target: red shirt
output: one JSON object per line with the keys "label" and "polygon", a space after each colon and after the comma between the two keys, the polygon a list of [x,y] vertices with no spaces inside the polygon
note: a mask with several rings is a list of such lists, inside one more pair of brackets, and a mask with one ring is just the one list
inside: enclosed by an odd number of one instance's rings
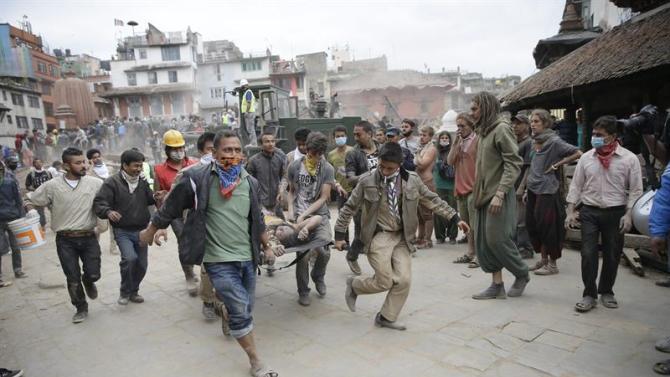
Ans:
{"label": "red shirt", "polygon": [[170,191],[174,180],[178,172],[182,169],[194,164],[198,163],[198,160],[191,159],[187,157],[185,157],[181,167],[178,168],[170,164],[167,160],[163,163],[155,166],[155,175],[154,179],[158,184],[157,191],[162,190]]}

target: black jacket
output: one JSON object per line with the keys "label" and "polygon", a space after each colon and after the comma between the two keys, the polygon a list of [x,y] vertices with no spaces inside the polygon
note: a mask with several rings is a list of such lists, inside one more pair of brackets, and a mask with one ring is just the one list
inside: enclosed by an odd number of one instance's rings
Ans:
{"label": "black jacket", "polygon": [[[168,227],[173,219],[182,218],[184,210],[189,210],[185,222],[182,236],[179,240],[179,256],[182,264],[201,264],[204,256],[206,235],[206,220],[211,180],[218,179],[211,163],[206,165],[202,164],[183,170],[183,175],[172,189],[160,209],[153,215],[151,220],[152,224],[160,229],[164,229]],[[260,184],[250,174],[247,178],[250,188],[249,234],[251,239],[253,260],[256,266],[261,265],[261,238],[266,228],[261,208],[260,195]]]}
{"label": "black jacket", "polygon": [[140,178],[137,187],[131,195],[128,185],[120,172],[107,178],[94,198],[93,207],[95,214],[102,219],[107,219],[109,212],[113,210],[120,213],[122,216],[118,222],[112,222],[111,225],[116,228],[135,231],[144,229],[149,223],[151,216],[148,206],[155,205],[155,201],[153,197],[153,193],[146,179]]}
{"label": "black jacket", "polygon": [[18,184],[13,175],[6,172],[0,184],[0,222],[9,222],[17,219],[23,217],[25,213],[21,196]]}

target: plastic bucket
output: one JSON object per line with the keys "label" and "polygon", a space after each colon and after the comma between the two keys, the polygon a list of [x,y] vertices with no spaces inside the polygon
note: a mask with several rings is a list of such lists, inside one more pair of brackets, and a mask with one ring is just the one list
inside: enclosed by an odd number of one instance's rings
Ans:
{"label": "plastic bucket", "polygon": [[45,234],[40,225],[40,217],[34,217],[32,218],[21,218],[8,223],[8,227],[15,237],[17,241],[18,247],[22,250],[30,250],[46,244]]}

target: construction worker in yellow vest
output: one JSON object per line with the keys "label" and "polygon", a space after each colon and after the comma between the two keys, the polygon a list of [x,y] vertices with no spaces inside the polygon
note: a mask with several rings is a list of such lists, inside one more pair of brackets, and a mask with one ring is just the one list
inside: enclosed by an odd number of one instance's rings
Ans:
{"label": "construction worker in yellow vest", "polygon": [[229,120],[229,116],[227,110],[224,109],[221,114],[222,126],[226,128],[228,128],[230,124]]}
{"label": "construction worker in yellow vest", "polygon": [[241,90],[243,93],[240,109],[244,120],[244,126],[242,129],[243,141],[248,145],[257,146],[255,126],[256,104],[256,99],[251,89],[249,89],[248,82],[245,78],[240,81]]}

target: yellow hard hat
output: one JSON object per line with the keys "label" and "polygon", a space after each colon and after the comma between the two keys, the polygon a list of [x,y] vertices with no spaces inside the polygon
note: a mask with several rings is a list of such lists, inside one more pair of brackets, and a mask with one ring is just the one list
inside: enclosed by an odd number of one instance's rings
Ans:
{"label": "yellow hard hat", "polygon": [[182,147],[185,145],[185,141],[182,134],[179,131],[175,130],[169,130],[163,134],[163,142],[166,146],[173,147]]}

